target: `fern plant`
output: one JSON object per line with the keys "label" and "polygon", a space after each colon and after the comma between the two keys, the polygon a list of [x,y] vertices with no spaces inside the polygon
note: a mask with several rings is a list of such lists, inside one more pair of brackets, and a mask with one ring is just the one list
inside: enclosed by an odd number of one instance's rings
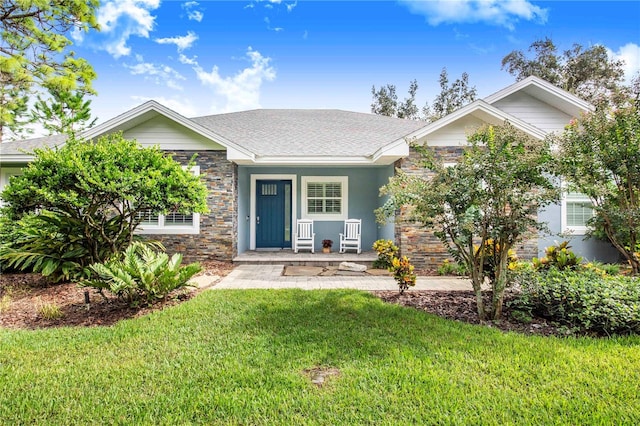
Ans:
{"label": "fern plant", "polygon": [[80,243],[77,235],[81,234],[81,230],[74,221],[67,217],[44,210],[38,214],[31,214],[23,216],[20,220],[12,220],[11,216],[3,217],[0,224],[0,269],[5,270],[16,270],[39,273],[47,277],[54,282],[74,280],[86,275],[85,267],[91,262],[85,262],[90,256],[89,250]]}
{"label": "fern plant", "polygon": [[188,286],[190,278],[201,270],[199,263],[193,263],[182,267],[182,254],[176,253],[170,258],[166,253],[153,251],[147,244],[140,242],[133,242],[125,251],[122,260],[114,260],[104,263],[91,264],[90,268],[97,276],[97,278],[84,281],[83,285],[95,288],[101,291],[105,289],[119,297],[125,299],[134,304],[140,301],[149,304],[157,300],[164,299],[171,291]]}

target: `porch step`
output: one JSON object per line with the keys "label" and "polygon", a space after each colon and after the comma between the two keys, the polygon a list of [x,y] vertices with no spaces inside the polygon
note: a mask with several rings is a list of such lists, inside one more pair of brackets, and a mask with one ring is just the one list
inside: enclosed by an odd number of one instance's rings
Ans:
{"label": "porch step", "polygon": [[373,267],[373,263],[377,258],[377,253],[372,251],[360,253],[350,252],[342,254],[337,252],[325,253],[318,251],[313,254],[307,251],[295,253],[291,250],[280,250],[276,251],[247,251],[238,255],[233,259],[233,263],[239,265],[274,265],[297,266],[336,266],[343,262],[351,262],[367,266],[369,268]]}

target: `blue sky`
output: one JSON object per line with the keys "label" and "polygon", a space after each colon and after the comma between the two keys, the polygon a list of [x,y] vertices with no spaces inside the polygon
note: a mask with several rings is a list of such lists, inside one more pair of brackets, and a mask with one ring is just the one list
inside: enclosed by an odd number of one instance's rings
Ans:
{"label": "blue sky", "polygon": [[501,68],[501,59],[514,49],[525,50],[536,39],[550,37],[562,51],[575,43],[590,46],[598,43],[606,46],[614,57],[626,59],[629,77],[640,69],[640,2],[489,0],[356,1],[352,2],[288,0],[230,1],[103,0],[98,16],[102,31],[75,36],[73,49],[93,65],[99,77],[94,84],[98,94],[92,101],[93,114],[102,122],[152,98],[188,117],[258,108],[333,108],[364,112],[370,111],[372,85],[395,84],[400,98],[405,97],[410,80],[418,80],[418,104],[422,106],[439,92],[438,75],[445,66],[453,80],[466,71],[481,98],[513,82],[514,78]]}

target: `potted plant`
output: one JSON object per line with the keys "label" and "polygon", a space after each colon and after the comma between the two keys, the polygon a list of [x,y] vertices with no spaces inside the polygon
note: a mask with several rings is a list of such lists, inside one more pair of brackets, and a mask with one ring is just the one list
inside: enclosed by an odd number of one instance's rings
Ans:
{"label": "potted plant", "polygon": [[324,239],[322,242],[322,249],[323,253],[330,253],[333,242],[332,240],[328,239]]}

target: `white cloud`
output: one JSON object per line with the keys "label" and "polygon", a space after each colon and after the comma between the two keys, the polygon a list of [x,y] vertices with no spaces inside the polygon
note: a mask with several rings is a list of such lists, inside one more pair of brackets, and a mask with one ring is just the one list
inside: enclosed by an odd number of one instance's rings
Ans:
{"label": "white cloud", "polygon": [[432,25],[459,23],[474,23],[481,22],[487,24],[505,27],[513,31],[515,22],[521,20],[547,22],[547,10],[534,5],[527,0],[432,0],[428,1],[420,0],[399,0],[408,7],[412,13],[423,15],[427,18],[427,22]]}
{"label": "white cloud", "polygon": [[193,65],[197,66],[198,65],[197,60],[197,56],[195,56],[192,58],[190,58],[183,54],[180,54],[178,59],[180,63],[188,65]]}
{"label": "white cloud", "polygon": [[287,11],[290,12],[297,6],[298,2],[297,0],[293,3],[286,4]]}
{"label": "white cloud", "polygon": [[625,62],[623,67],[625,74],[625,79],[626,83],[630,83],[632,78],[638,73],[640,72],[640,46],[633,43],[628,43],[619,48],[617,52],[613,52],[611,49],[607,49],[610,57],[615,60],[621,60]]}
{"label": "white cloud", "polygon": [[198,40],[198,36],[193,32],[189,31],[186,36],[179,36],[167,38],[159,38],[154,40],[160,44],[176,44],[178,52],[182,52],[182,51],[191,47],[196,40]]}
{"label": "white cloud", "polygon": [[150,100],[154,100],[174,111],[188,118],[197,116],[201,114],[191,103],[188,99],[182,99],[162,97],[131,96],[131,99],[136,102],[136,106],[142,103],[146,102]]}
{"label": "white cloud", "polygon": [[213,89],[216,94],[222,97],[224,104],[222,108],[214,106],[213,112],[227,112],[258,108],[260,107],[260,92],[263,82],[268,81],[273,81],[276,77],[276,71],[271,65],[271,58],[262,56],[259,52],[249,47],[246,53],[246,57],[250,60],[251,66],[244,69],[232,76],[226,77],[220,75],[218,66],[214,66],[210,72],[207,72],[198,65],[193,66],[198,78],[204,85]]}
{"label": "white cloud", "polygon": [[134,65],[125,65],[133,75],[143,75],[145,79],[152,81],[156,84],[166,86],[175,90],[182,90],[182,87],[179,82],[186,80],[186,78],[169,66],[142,62]]}
{"label": "white cloud", "polygon": [[148,38],[155,24],[155,17],[150,12],[158,8],[160,4],[160,0],[114,0],[104,2],[98,11],[97,18],[101,28],[101,34],[105,34],[108,39],[103,46],[104,49],[116,58],[129,55],[131,52],[131,48],[127,44],[128,39],[133,35]]}
{"label": "white cloud", "polygon": [[204,16],[203,12],[195,9],[199,6],[199,3],[195,1],[189,1],[183,4],[182,3],[182,8],[187,12],[187,16],[189,20],[195,20],[193,21],[201,22]]}
{"label": "white cloud", "polygon": [[283,29],[282,27],[271,27],[271,23],[269,18],[265,16],[264,21],[266,23],[267,27],[268,30],[276,32],[280,32],[284,30]]}

